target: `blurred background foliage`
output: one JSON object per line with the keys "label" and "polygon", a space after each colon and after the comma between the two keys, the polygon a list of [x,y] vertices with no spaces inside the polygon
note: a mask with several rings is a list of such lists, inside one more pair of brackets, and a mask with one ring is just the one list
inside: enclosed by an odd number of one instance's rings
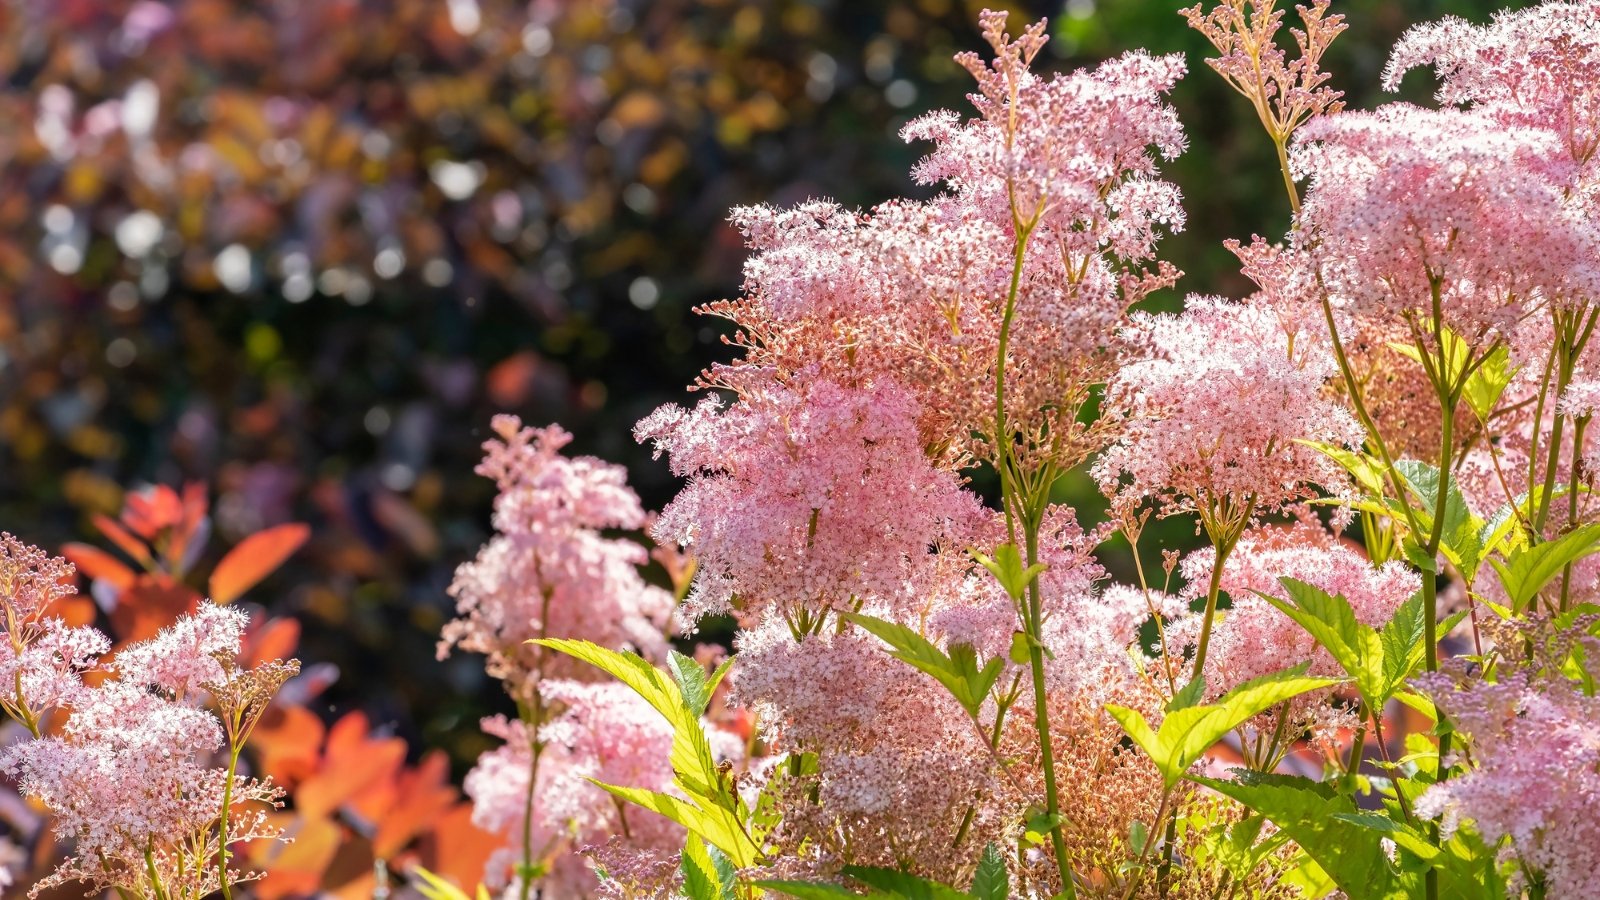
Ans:
{"label": "blurred background foliage", "polygon": [[[716,326],[689,313],[692,305],[737,293],[743,247],[725,221],[729,206],[826,196],[863,207],[897,195],[925,195],[905,174],[921,150],[896,138],[906,120],[933,107],[964,109],[968,78],[949,58],[978,45],[975,4],[958,0],[66,0],[6,0],[0,12],[0,525],[47,547],[92,535],[91,516],[117,512],[125,489],[198,480],[210,485],[221,547],[269,525],[309,521],[313,540],[251,597],[303,623],[300,656],[345,673],[321,698],[323,714],[361,708],[385,729],[467,759],[480,748],[473,722],[501,701],[473,659],[432,662],[451,572],[486,536],[491,485],[471,474],[490,415],[507,410],[539,424],[558,419],[578,434],[578,449],[627,463],[648,505],[659,508],[675,490],[668,472],[630,439],[630,425],[726,353]],[[1282,232],[1288,217],[1269,147],[1247,109],[1202,63],[1208,45],[1184,26],[1173,0],[1060,0],[1011,4],[1015,21],[1052,18],[1048,68],[1084,65],[1134,47],[1187,54],[1192,73],[1174,94],[1193,146],[1169,171],[1186,193],[1191,225],[1164,248],[1188,274],[1179,290],[1240,295],[1248,289],[1221,239]],[[1351,26],[1326,59],[1354,108],[1381,101],[1377,80],[1390,43],[1410,24],[1452,13],[1482,20],[1500,3],[1430,0],[1339,0]],[[1147,538],[1147,554],[1190,541],[1190,523],[1174,522]],[[1063,497],[1095,504],[1087,479],[1062,485]],[[1408,97],[1426,99],[1427,78],[1412,77]],[[1150,301],[1175,308],[1178,292]]]}

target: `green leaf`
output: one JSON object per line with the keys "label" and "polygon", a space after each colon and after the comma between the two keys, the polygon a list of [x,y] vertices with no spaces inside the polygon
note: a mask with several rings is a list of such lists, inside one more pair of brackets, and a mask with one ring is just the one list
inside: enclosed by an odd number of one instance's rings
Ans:
{"label": "green leaf", "polygon": [[967,894],[949,886],[894,869],[885,868],[847,865],[840,870],[849,877],[887,895],[908,900],[970,900]]}
{"label": "green leaf", "polygon": [[705,670],[697,661],[682,654],[675,650],[669,649],[668,658],[668,668],[680,690],[681,696],[689,711],[697,717],[702,716],[711,699]]}
{"label": "green leaf", "polygon": [[1374,497],[1382,497],[1385,492],[1383,465],[1378,459],[1362,452],[1350,450],[1340,446],[1297,438],[1295,442],[1317,451],[1341,466],[1349,473],[1364,493]]}
{"label": "green leaf", "polygon": [[707,688],[708,696],[713,695],[723,679],[728,673],[734,665],[736,656],[729,656],[712,672],[707,681]]}
{"label": "green leaf", "polygon": [[1434,859],[1439,853],[1439,849],[1433,845],[1426,835],[1414,828],[1402,822],[1398,822],[1382,814],[1374,812],[1359,812],[1355,813],[1335,813],[1332,818],[1351,823],[1376,832],[1394,841],[1396,845],[1405,849],[1425,861]]}
{"label": "green leaf", "polygon": [[722,886],[716,874],[704,841],[696,835],[690,834],[687,838],[681,860],[681,870],[683,874],[683,894],[690,900],[723,900]]}
{"label": "green leaf", "polygon": [[[1445,493],[1440,551],[1464,572],[1475,574],[1484,556],[1479,537],[1485,523],[1470,511],[1456,481],[1452,479]],[[1438,504],[1441,480],[1437,467],[1415,460],[1402,460],[1395,463],[1396,470],[1419,502],[1414,508],[1420,528],[1431,533]],[[1420,543],[1427,535],[1415,535]]]}
{"label": "green leaf", "polygon": [[1381,709],[1386,696],[1386,683],[1383,670],[1383,647],[1378,633],[1358,621],[1346,598],[1331,595],[1313,585],[1284,576],[1280,582],[1289,600],[1258,592],[1261,597],[1292,619],[1311,635],[1353,679],[1357,688],[1372,709]]}
{"label": "green leaf", "polygon": [[978,718],[984,702],[1003,667],[1003,660],[996,658],[979,668],[975,651],[970,644],[952,644],[949,655],[911,628],[860,613],[841,613],[842,617],[890,645],[892,656],[908,663],[939,681],[974,719]]}
{"label": "green leaf", "polygon": [[732,810],[738,807],[737,796],[722,785],[715,758],[696,713],[688,705],[678,682],[637,655],[609,650],[587,641],[556,639],[540,639],[529,642],[566,654],[595,666],[617,678],[631,688],[667,719],[674,733],[669,761],[686,793],[716,801]]}
{"label": "green leaf", "polygon": [[1008,654],[1010,661],[1018,665],[1029,665],[1031,661],[1029,636],[1025,631],[1015,630],[1013,635]]}
{"label": "green leaf", "polygon": [[1304,676],[1306,665],[1271,674],[1237,686],[1213,704],[1189,707],[1170,712],[1162,721],[1159,731],[1153,730],[1140,712],[1115,705],[1107,705],[1106,709],[1136,743],[1144,749],[1161,771],[1168,787],[1174,785],[1199,758],[1229,732],[1254,716],[1300,694],[1341,683],[1339,679]]}
{"label": "green leaf", "polygon": [[996,547],[992,558],[974,549],[968,551],[973,558],[991,572],[1006,592],[1016,601],[1020,601],[1032,581],[1048,567],[1041,562],[1025,568],[1023,558],[1013,543],[1002,543]]}
{"label": "green leaf", "polygon": [[754,864],[760,857],[760,851],[746,833],[733,813],[719,806],[709,805],[704,807],[670,795],[644,789],[617,786],[590,779],[592,783],[620,799],[658,813],[679,824],[711,845],[722,851],[736,867],[743,868]]}
{"label": "green leaf", "polygon": [[[420,866],[413,866],[409,872],[422,880],[422,884],[414,886],[426,900],[473,900],[464,891],[440,876]],[[487,900],[488,894],[486,888],[480,885],[477,890],[478,900]]]}
{"label": "green leaf", "polygon": [[737,900],[736,870],[728,857],[715,847],[708,845],[696,835],[692,834],[687,837],[682,858],[682,870],[684,874],[684,891],[690,900]]}
{"label": "green leaf", "polygon": [[[750,883],[755,887],[801,900],[838,900],[843,897],[852,900],[861,900],[862,895],[836,885],[824,883],[789,880],[758,880]],[[893,896],[875,892],[864,895],[873,900],[889,900]]]}
{"label": "green leaf", "polygon": [[1235,781],[1194,777],[1195,781],[1232,798],[1270,820],[1298,844],[1339,887],[1352,897],[1400,900],[1420,896],[1421,878],[1414,873],[1397,873],[1390,866],[1378,832],[1338,817],[1342,814],[1357,814],[1353,801],[1347,796],[1332,794],[1310,780],[1281,776],[1270,779]]}
{"label": "green leaf", "polygon": [[1566,565],[1600,550],[1600,523],[1579,527],[1555,540],[1521,548],[1512,553],[1504,563],[1497,560],[1490,560],[1511,602],[1512,609],[1519,614],[1526,612],[1533,599],[1555,578],[1560,575]]}
{"label": "green leaf", "polygon": [[977,900],[1009,900],[1009,876],[1005,861],[994,843],[988,843],[985,847],[976,869],[969,893]]}
{"label": "green leaf", "polygon": [[[1382,650],[1382,664],[1385,687],[1382,701],[1387,702],[1409,677],[1412,671],[1422,662],[1426,655],[1425,634],[1425,619],[1427,612],[1420,590],[1397,607],[1395,614],[1379,634]],[[1376,710],[1382,710],[1381,704],[1369,708]],[[1449,634],[1448,626],[1440,633]]]}
{"label": "green leaf", "polygon": [[1495,407],[1519,368],[1510,364],[1509,348],[1503,344],[1491,351],[1475,371],[1468,377],[1463,390],[1463,397],[1482,423],[1486,424]]}
{"label": "green leaf", "polygon": [[1165,707],[1165,712],[1170,712],[1194,706],[1200,702],[1203,697],[1206,685],[1203,674],[1193,678],[1177,691]]}

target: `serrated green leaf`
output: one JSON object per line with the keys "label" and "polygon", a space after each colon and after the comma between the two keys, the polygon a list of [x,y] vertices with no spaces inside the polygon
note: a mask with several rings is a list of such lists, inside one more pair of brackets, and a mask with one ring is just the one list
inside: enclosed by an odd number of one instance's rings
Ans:
{"label": "serrated green leaf", "polygon": [[1402,900],[1420,895],[1420,875],[1395,871],[1390,865],[1377,832],[1338,818],[1339,814],[1354,814],[1358,811],[1349,797],[1319,791],[1311,780],[1282,777],[1254,784],[1197,777],[1192,779],[1234,799],[1273,822],[1302,848],[1341,889],[1351,896],[1381,900]]}
{"label": "serrated green leaf", "polygon": [[760,859],[760,851],[746,833],[733,813],[719,806],[710,805],[702,806],[670,795],[644,789],[612,785],[589,778],[592,783],[620,799],[660,814],[675,822],[723,852],[736,867],[743,868],[752,865]]}
{"label": "serrated green leaf", "polygon": [[697,717],[702,716],[710,700],[710,693],[704,668],[696,661],[674,650],[668,649],[668,668],[680,691],[682,699],[690,712]]}
{"label": "serrated green leaf", "polygon": [[1194,706],[1200,702],[1204,695],[1206,685],[1203,673],[1193,678],[1174,694],[1170,701],[1165,705],[1165,712],[1170,712]]}
{"label": "serrated green leaf", "polygon": [[1510,554],[1506,561],[1491,560],[1491,564],[1498,574],[1514,611],[1519,614],[1526,612],[1532,601],[1569,564],[1600,550],[1600,523],[1579,527],[1555,540],[1521,548]]}
{"label": "serrated green leaf", "polygon": [[1015,545],[1011,543],[1002,543],[996,547],[992,557],[970,548],[968,553],[990,572],[1014,601],[1020,601],[1032,581],[1048,567],[1040,562],[1025,567],[1023,558]]}
{"label": "serrated green leaf", "polygon": [[892,656],[909,664],[939,681],[974,719],[978,717],[989,692],[1003,667],[1003,661],[994,659],[980,669],[974,649],[968,644],[953,644],[948,654],[911,628],[871,616],[858,613],[840,613],[843,618],[889,644]]}
{"label": "serrated green leaf", "polygon": [[1426,835],[1404,823],[1393,820],[1389,816],[1374,812],[1358,812],[1354,813],[1335,813],[1332,817],[1378,833],[1394,841],[1397,846],[1405,849],[1425,861],[1434,859],[1440,852],[1430,841]]}
{"label": "serrated green leaf", "polygon": [[707,688],[708,696],[713,695],[723,679],[732,668],[736,660],[737,656],[729,656],[712,672],[707,681]]}
{"label": "serrated green leaf", "polygon": [[1352,477],[1364,493],[1373,497],[1382,497],[1385,491],[1383,468],[1381,461],[1363,452],[1355,451],[1336,445],[1297,438],[1295,442],[1317,451],[1344,468]]}
{"label": "serrated green leaf", "polygon": [[1358,621],[1346,598],[1329,594],[1313,585],[1288,577],[1282,577],[1280,583],[1288,599],[1263,593],[1259,595],[1306,630],[1353,679],[1357,689],[1368,702],[1369,708],[1380,709],[1385,698],[1386,682],[1383,669],[1384,652],[1378,633]]}
{"label": "serrated green leaf", "polygon": [[1168,787],[1174,785],[1199,758],[1229,732],[1254,716],[1300,694],[1340,683],[1341,679],[1304,676],[1306,665],[1270,674],[1235,687],[1213,704],[1183,708],[1167,714],[1158,730],[1152,730],[1142,714],[1124,707],[1107,705],[1106,710],[1146,752],[1162,773]]}
{"label": "serrated green leaf", "polygon": [[1463,388],[1463,396],[1481,423],[1486,424],[1498,402],[1519,368],[1510,364],[1509,348],[1503,344],[1498,346],[1487,355],[1482,363],[1469,375]]}
{"label": "serrated green leaf", "polygon": [[969,892],[977,900],[1009,900],[1009,875],[1005,860],[994,843],[989,843],[985,847],[977,866]]}
{"label": "serrated green leaf", "polygon": [[[1473,514],[1467,505],[1456,480],[1451,479],[1445,493],[1440,550],[1451,562],[1464,571],[1475,573],[1484,556],[1479,536],[1484,526],[1484,521]],[[1395,463],[1395,468],[1418,501],[1413,510],[1424,532],[1431,532],[1438,504],[1441,481],[1438,467],[1416,460],[1402,460]],[[1419,541],[1425,536],[1417,535],[1415,539]]]}
{"label": "serrated green leaf", "polygon": [[687,793],[719,802],[731,810],[738,807],[737,797],[721,785],[716,761],[697,714],[689,707],[677,682],[670,676],[636,654],[613,651],[587,641],[559,639],[539,639],[530,642],[574,657],[597,667],[629,686],[661,714],[673,728],[673,740],[669,760],[679,782]]}
{"label": "serrated green leaf", "polygon": [[952,887],[897,870],[888,868],[846,865],[840,870],[850,878],[886,895],[909,900],[970,900],[968,895]]}
{"label": "serrated green leaf", "polygon": [[[1427,612],[1420,590],[1397,607],[1395,614],[1379,634],[1382,650],[1382,665],[1384,684],[1383,702],[1387,701],[1405,682],[1426,656],[1425,633],[1425,619]],[[1382,704],[1368,707],[1380,711]]]}
{"label": "serrated green leaf", "polygon": [[689,834],[681,858],[681,871],[683,875],[683,884],[682,891],[687,900],[723,900],[722,890],[703,840],[695,834]]}

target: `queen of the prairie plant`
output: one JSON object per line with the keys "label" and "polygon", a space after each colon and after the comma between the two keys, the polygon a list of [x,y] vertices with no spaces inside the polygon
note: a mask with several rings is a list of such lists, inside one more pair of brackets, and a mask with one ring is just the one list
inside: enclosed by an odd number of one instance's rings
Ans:
{"label": "queen of the prairie plant", "polygon": [[590,457],[569,458],[560,454],[572,436],[558,427],[539,429],[524,427],[516,417],[500,416],[494,422],[495,437],[484,444],[486,455],[477,472],[494,480],[499,490],[494,504],[495,537],[481,549],[477,559],[460,567],[450,589],[457,602],[458,618],[445,627],[438,650],[441,659],[457,647],[488,656],[490,674],[504,681],[512,697],[532,697],[541,678],[573,673],[586,678],[588,672],[525,642],[534,638],[579,638],[611,647],[630,647],[653,659],[662,656],[673,599],[669,593],[644,581],[638,570],[650,560],[646,549],[634,541],[606,536],[605,529],[639,529],[647,517],[622,468]]}
{"label": "queen of the prairie plant", "polygon": [[[668,761],[673,733],[663,720],[630,690],[621,685],[549,680],[540,684],[543,703],[553,711],[535,735],[527,722],[498,716],[483,722],[485,731],[505,743],[481,756],[464,783],[474,802],[473,823],[507,841],[490,862],[486,882],[509,886],[513,896],[524,882],[536,882],[542,898],[570,900],[594,896],[602,883],[588,854],[604,869],[606,883],[638,881],[662,859],[675,859],[685,838],[682,829],[657,814],[623,805],[589,780],[655,790],[667,790],[674,776]],[[523,833],[527,833],[543,872],[521,873]],[[538,779],[530,808],[529,774]],[[668,877],[657,889],[668,890],[673,879]],[[540,756],[537,768],[532,765],[536,746]],[[628,871],[612,871],[623,861]]]}
{"label": "queen of the prairie plant", "polygon": [[[71,847],[71,854],[49,877],[34,886],[34,893],[76,882],[133,896],[194,900],[259,876],[228,865],[230,845],[280,837],[266,815],[283,793],[272,784],[238,773],[239,754],[278,688],[299,669],[297,663],[272,662],[247,671],[238,667],[240,641],[248,620],[242,611],[206,604],[147,641],[122,647],[107,667],[96,662],[110,642],[92,628],[65,629],[58,619],[44,619],[23,652],[14,680],[19,699],[6,710],[34,732],[34,738],[10,745],[0,756],[0,763],[26,796],[51,811],[55,834]],[[60,591],[13,577],[8,595],[7,611],[38,605]],[[70,567],[8,538],[8,560],[28,559],[28,572],[65,573]],[[58,707],[65,716],[46,732],[42,715]],[[95,668],[115,675],[87,685],[82,676]],[[11,644],[22,639],[22,630],[7,630]]]}
{"label": "queen of the prairie plant", "polygon": [[[1180,314],[1128,313],[1130,305],[1177,276],[1155,245],[1184,215],[1156,160],[1181,151],[1184,137],[1164,96],[1184,70],[1180,59],[1134,53],[1087,71],[1046,79],[1031,70],[1046,39],[1042,23],[1011,37],[1000,14],[981,16],[993,59],[959,58],[977,81],[975,118],[934,112],[904,131],[935,146],[914,174],[946,189],[928,202],[891,201],[860,213],[821,201],[734,213],[752,248],[742,298],[705,309],[734,322],[737,359],[710,367],[695,386],[723,392],[691,410],[665,406],[636,428],[688,483],[654,526],[657,539],[698,557],[685,618],[736,613],[732,701],[753,715],[756,766],[737,783],[755,804],[716,794],[733,823],[711,826],[662,799],[652,801],[709,846],[739,830],[747,874],[863,882],[931,877],[987,897],[1324,896],[1492,896],[1508,885],[1587,896],[1594,853],[1551,837],[1589,834],[1593,679],[1573,677],[1594,643],[1588,631],[1531,682],[1510,638],[1479,620],[1569,613],[1585,599],[1600,542],[1591,502],[1595,300],[1600,294],[1600,234],[1591,223],[1593,127],[1591,4],[1557,2],[1479,30],[1456,22],[1411,33],[1392,69],[1438,62],[1448,98],[1475,108],[1346,113],[1319,61],[1344,24],[1325,1],[1301,9],[1295,60],[1275,44],[1284,14],[1272,0],[1230,0],[1184,14],[1223,54],[1211,65],[1252,103],[1278,153],[1294,224],[1283,244],[1233,245],[1261,290],[1246,301],[1191,296]],[[520,722],[491,725],[509,743],[485,756],[471,783],[486,823],[523,834],[519,873],[562,892],[568,876],[537,867],[534,837],[560,825],[606,846],[618,891],[704,890],[689,861],[677,888],[667,859],[565,772],[660,786],[675,773],[631,761],[666,735],[612,724],[593,686],[531,678]],[[537,560],[568,533],[542,525],[570,484],[516,476],[502,466],[502,504],[528,508],[462,576],[460,635],[499,655],[496,674],[532,673],[540,651],[512,646],[547,626]],[[1113,499],[1113,522],[1135,545],[1151,511],[1196,515],[1212,546],[1165,562],[1169,584],[1112,585],[1095,552],[1111,528],[1083,529],[1053,491],[1061,475],[1099,455],[1090,472]],[[1439,670],[1447,627],[1471,631],[1474,670],[1457,692],[1417,670]],[[1398,759],[1390,714],[1400,704],[1432,719],[1436,741],[1412,734]],[[1307,734],[1321,752],[1321,780],[1277,771]],[[981,468],[997,483],[998,509],[986,509],[965,479]],[[1384,778],[1366,779],[1368,729]],[[593,640],[629,644],[608,621]],[[575,523],[587,547],[599,520]],[[1361,546],[1340,533],[1359,517]],[[603,521],[638,528],[640,512]],[[1310,511],[1334,505],[1331,529]]]}
{"label": "queen of the prairie plant", "polygon": [[1430,787],[1417,801],[1419,815],[1442,819],[1446,835],[1470,821],[1484,840],[1504,843],[1507,856],[1516,860],[1512,883],[1520,887],[1535,884],[1550,897],[1600,897],[1600,700],[1563,677],[1539,677],[1530,671],[1512,671],[1491,682],[1479,677],[1462,681],[1438,674],[1422,683],[1467,739],[1474,768],[1456,778]]}

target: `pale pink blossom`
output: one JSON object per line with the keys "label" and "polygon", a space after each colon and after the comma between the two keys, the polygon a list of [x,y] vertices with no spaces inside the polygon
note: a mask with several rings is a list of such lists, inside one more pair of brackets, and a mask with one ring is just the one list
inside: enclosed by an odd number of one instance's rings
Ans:
{"label": "pale pink blossom", "polygon": [[1537,680],[1523,672],[1507,672],[1495,683],[1475,678],[1463,684],[1436,674],[1418,680],[1469,743],[1472,766],[1464,773],[1429,788],[1416,802],[1418,816],[1442,819],[1446,835],[1454,832],[1462,821],[1470,820],[1489,845],[1508,837],[1517,858],[1543,877],[1549,897],[1600,897],[1600,699],[1585,695],[1565,679]]}
{"label": "pale pink blossom", "polygon": [[585,639],[613,649],[632,648],[654,659],[665,654],[665,634],[673,604],[671,594],[644,581],[639,569],[650,562],[647,548],[633,540],[607,536],[606,529],[641,529],[647,521],[637,495],[627,487],[623,468],[588,457],[568,458],[560,453],[572,437],[556,425],[546,429],[525,428],[515,417],[499,416],[493,424],[498,437],[485,443],[486,457],[477,472],[494,479],[499,489],[494,508],[496,535],[480,551],[476,559],[459,567],[449,592],[457,601],[458,618],[445,626],[438,650],[441,659],[456,647],[488,655],[490,674],[506,680],[513,693],[533,690],[525,677],[561,673],[571,677],[597,678],[594,669],[525,644],[531,638]]}
{"label": "pale pink blossom", "polygon": [[[598,883],[590,861],[577,852],[606,844],[613,835],[627,835],[622,848],[613,848],[613,855],[682,849],[683,830],[657,814],[622,804],[588,780],[658,791],[669,791],[674,775],[668,762],[673,734],[664,719],[630,689],[618,683],[584,683],[550,679],[539,685],[545,704],[560,711],[539,730],[538,784],[533,799],[532,848],[534,859],[550,861],[550,873],[538,882],[542,897],[569,900],[593,896]],[[474,803],[473,822],[481,828],[502,836],[507,845],[489,865],[489,880],[498,885],[514,884],[514,870],[523,857],[522,838],[528,807],[528,786],[533,764],[531,731],[524,722],[497,717],[483,720],[484,731],[506,743],[482,755],[464,783]]]}
{"label": "pale pink blossom", "polygon": [[1592,223],[1564,197],[1559,172],[1572,166],[1554,133],[1533,128],[1508,129],[1485,113],[1427,109],[1392,103],[1370,113],[1348,113],[1316,120],[1301,129],[1291,160],[1297,175],[1310,179],[1295,239],[1305,249],[1319,285],[1334,305],[1359,316],[1400,321],[1419,315],[1425,326],[1436,310],[1443,322],[1478,350],[1509,333],[1539,303],[1560,303],[1600,294],[1600,246]]}
{"label": "pale pink blossom", "polygon": [[1384,74],[1384,85],[1393,91],[1409,69],[1432,64],[1440,78],[1439,101],[1450,104],[1470,104],[1509,128],[1548,129],[1558,134],[1570,159],[1583,164],[1589,178],[1593,177],[1600,137],[1600,4],[1592,0],[1552,0],[1524,9],[1498,12],[1490,24],[1480,26],[1454,16],[1411,28],[1396,45]]}
{"label": "pale pink blossom", "polygon": [[223,681],[225,673],[220,657],[232,660],[239,652],[241,639],[249,621],[249,615],[237,607],[225,607],[206,602],[198,605],[195,612],[162,629],[156,637],[118,650],[112,664],[122,680],[129,683],[154,686],[182,697],[206,684]]}
{"label": "pale pink blossom", "polygon": [[1294,322],[1287,334],[1283,318],[1261,298],[1243,302],[1192,296],[1182,314],[1136,315],[1128,338],[1145,352],[1144,358],[1128,362],[1107,385],[1107,411],[1121,420],[1122,436],[1096,463],[1093,470],[1105,492],[1128,506],[1150,497],[1159,501],[1166,512],[1201,511],[1222,504],[1260,516],[1309,495],[1311,484],[1337,489],[1346,481],[1340,469],[1319,452],[1296,442],[1302,439],[1340,446],[1356,445],[1362,433],[1352,416],[1329,400],[1323,386],[1334,373],[1333,362]]}
{"label": "pale pink blossom", "polygon": [[917,429],[914,396],[890,381],[855,390],[819,380],[804,391],[774,391],[762,397],[749,396],[726,410],[718,399],[707,399],[692,411],[667,406],[639,424],[635,433],[669,455],[675,473],[690,480],[654,526],[658,540],[684,545],[699,564],[686,610],[691,617],[737,609],[751,617],[771,607],[794,620],[802,609],[823,610],[871,605],[903,610],[925,603],[935,571],[934,547],[964,547],[975,527],[989,516],[953,473],[937,468],[923,451]]}

